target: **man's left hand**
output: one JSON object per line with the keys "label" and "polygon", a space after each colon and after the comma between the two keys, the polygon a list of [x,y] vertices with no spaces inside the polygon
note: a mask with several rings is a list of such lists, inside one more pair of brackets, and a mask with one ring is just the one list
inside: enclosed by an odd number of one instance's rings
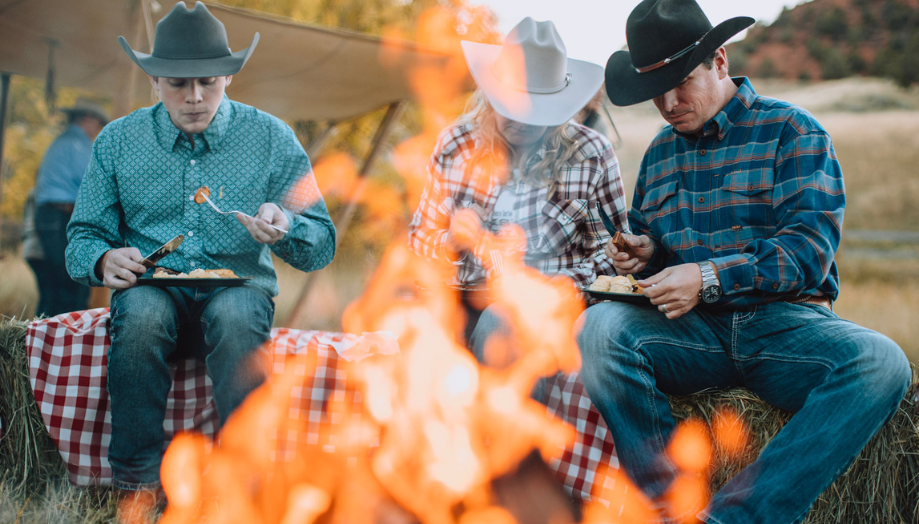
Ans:
{"label": "man's left hand", "polygon": [[250,218],[237,213],[236,216],[237,220],[247,228],[251,235],[257,242],[270,245],[275,243],[286,234],[268,225],[270,224],[285,230],[289,230],[289,222],[285,214],[278,205],[271,203],[266,203],[261,205],[258,212],[254,217]]}
{"label": "man's left hand", "polygon": [[675,319],[689,312],[700,301],[699,294],[702,284],[701,270],[697,264],[692,263],[669,267],[645,280],[637,281],[638,285],[644,288],[644,294],[651,299],[651,303],[657,306],[659,310],[665,314],[668,319]]}

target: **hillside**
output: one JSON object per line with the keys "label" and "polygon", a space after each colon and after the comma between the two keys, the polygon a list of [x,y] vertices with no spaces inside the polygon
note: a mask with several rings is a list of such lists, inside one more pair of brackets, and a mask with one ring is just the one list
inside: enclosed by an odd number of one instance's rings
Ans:
{"label": "hillside", "polygon": [[771,25],[756,24],[748,32],[744,40],[728,45],[732,73],[762,78],[777,78],[812,81],[837,79],[855,75],[888,77],[905,87],[919,81],[919,0],[813,0],[784,11]]}

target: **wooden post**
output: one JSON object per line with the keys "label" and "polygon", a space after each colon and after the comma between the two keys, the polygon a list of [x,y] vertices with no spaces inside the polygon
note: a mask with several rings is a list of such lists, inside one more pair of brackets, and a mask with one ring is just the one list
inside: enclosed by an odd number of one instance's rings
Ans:
{"label": "wooden post", "polygon": [[[0,75],[0,202],[3,202],[3,177],[5,173],[3,161],[3,157],[4,139],[6,127],[6,119],[9,95],[11,74],[3,71]],[[3,239],[2,230],[3,218],[0,214],[0,246],[1,248]],[[0,259],[4,255],[0,253]]]}
{"label": "wooden post", "polygon": [[2,201],[2,187],[3,165],[3,155],[4,141],[6,126],[6,119],[10,86],[11,74],[3,71],[0,75],[0,201]]}
{"label": "wooden post", "polygon": [[[136,91],[136,85],[142,71],[128,56],[122,53],[119,59],[119,67],[122,75],[122,90],[116,94],[113,106],[113,119],[126,115],[132,110],[134,103],[134,95]],[[143,49],[145,43],[143,37],[144,19],[141,0],[126,1],[125,14],[125,27],[129,28],[129,33],[126,37],[127,41],[136,49]]]}
{"label": "wooden post", "polygon": [[[347,231],[356,209],[357,202],[364,191],[366,178],[390,133],[391,129],[403,107],[403,101],[398,101],[390,104],[378,128],[372,144],[371,149],[366,157],[358,174],[358,182],[353,193],[350,197],[347,205],[333,222],[336,228],[336,247],[340,244]],[[289,327],[298,318],[305,306],[312,286],[315,280],[314,273],[309,273],[306,277],[296,303],[285,320],[284,325]]]}

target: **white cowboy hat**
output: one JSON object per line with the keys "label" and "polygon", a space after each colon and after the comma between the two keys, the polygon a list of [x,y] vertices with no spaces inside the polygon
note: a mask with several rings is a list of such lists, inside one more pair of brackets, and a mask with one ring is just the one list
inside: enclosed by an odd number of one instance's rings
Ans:
{"label": "white cowboy hat", "polygon": [[589,102],[603,83],[603,68],[596,64],[568,58],[565,46],[552,21],[538,22],[527,16],[512,29],[501,46],[465,41],[461,43],[468,67],[477,85],[481,89],[496,112],[507,118],[521,123],[538,126],[556,126],[565,123]]}

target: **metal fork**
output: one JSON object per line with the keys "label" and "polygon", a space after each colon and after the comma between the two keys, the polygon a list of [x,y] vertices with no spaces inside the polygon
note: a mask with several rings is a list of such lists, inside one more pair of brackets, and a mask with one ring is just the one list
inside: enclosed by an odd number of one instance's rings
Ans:
{"label": "metal fork", "polygon": [[[217,212],[221,214],[235,214],[237,213],[250,218],[255,218],[241,211],[235,210],[227,211],[223,211],[216,206],[213,202],[206,194],[202,192],[201,194],[205,199],[208,204]],[[266,224],[269,226],[277,230],[286,234],[289,231],[278,227],[271,224]]]}

